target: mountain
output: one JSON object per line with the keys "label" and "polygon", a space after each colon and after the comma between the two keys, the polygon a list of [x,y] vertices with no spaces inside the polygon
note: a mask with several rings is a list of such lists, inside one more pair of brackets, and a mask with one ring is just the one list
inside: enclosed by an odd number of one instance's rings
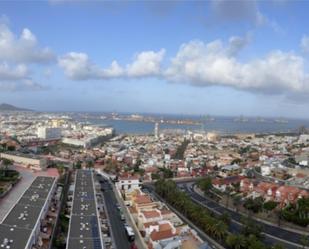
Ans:
{"label": "mountain", "polygon": [[1,104],[0,105],[0,111],[32,111],[32,110],[24,108],[20,108],[9,104],[3,103]]}

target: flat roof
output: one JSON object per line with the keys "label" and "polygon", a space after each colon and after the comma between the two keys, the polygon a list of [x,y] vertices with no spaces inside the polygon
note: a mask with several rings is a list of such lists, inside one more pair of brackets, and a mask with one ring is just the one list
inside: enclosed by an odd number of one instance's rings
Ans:
{"label": "flat roof", "polygon": [[7,152],[2,152],[1,155],[10,155],[20,157],[32,159],[40,160],[43,158],[39,156],[34,154],[28,154],[19,152],[15,152],[5,151]]}
{"label": "flat roof", "polygon": [[13,207],[6,216],[0,225],[0,248],[17,249],[21,249],[26,248],[28,242],[30,237],[32,236],[37,222],[40,217],[43,208],[51,191],[56,179],[54,177],[38,176],[32,183]]}
{"label": "flat roof", "polygon": [[73,216],[72,219],[73,217],[71,224],[71,230],[70,237],[79,239],[82,238],[87,239],[85,238],[90,239],[94,237],[100,237],[99,233],[99,229],[98,220],[96,216],[93,215],[89,216]]}
{"label": "flat roof", "polygon": [[34,227],[36,223],[41,211],[41,207],[38,207],[21,204],[17,203],[13,208],[2,223],[2,224],[14,226],[21,228],[24,228],[32,230]]}
{"label": "flat roof", "polygon": [[29,187],[26,191],[23,196],[24,197],[28,198],[35,197],[42,199],[46,199],[47,195],[48,197],[49,192],[49,188],[41,189],[33,187]]}
{"label": "flat roof", "polygon": [[102,241],[100,233],[101,233],[98,217],[97,206],[95,196],[93,180],[93,173],[89,170],[77,170],[76,174],[75,183],[75,187],[73,197],[73,206],[70,220],[69,233],[67,241],[67,249],[102,249]]}
{"label": "flat roof", "polygon": [[8,245],[10,249],[11,248],[17,248],[15,249],[25,248],[25,247],[30,236],[32,231],[31,230],[23,229],[16,227],[9,226],[1,224],[0,225],[0,248],[7,248]]}
{"label": "flat roof", "polygon": [[100,238],[84,239],[80,238],[82,239],[70,239],[69,242],[69,248],[73,248],[80,249],[78,248],[91,249],[100,249],[102,248],[101,244],[101,240]]}

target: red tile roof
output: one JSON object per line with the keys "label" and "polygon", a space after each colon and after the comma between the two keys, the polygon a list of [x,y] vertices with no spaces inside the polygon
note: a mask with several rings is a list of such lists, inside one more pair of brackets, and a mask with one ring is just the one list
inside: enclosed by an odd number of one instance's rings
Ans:
{"label": "red tile roof", "polygon": [[149,211],[144,211],[140,212],[145,216],[145,218],[149,219],[150,218],[160,217],[160,212],[156,210],[153,210]]}
{"label": "red tile roof", "polygon": [[153,241],[157,241],[166,239],[171,238],[175,236],[171,230],[166,230],[162,231],[153,231],[150,235],[151,240]]}

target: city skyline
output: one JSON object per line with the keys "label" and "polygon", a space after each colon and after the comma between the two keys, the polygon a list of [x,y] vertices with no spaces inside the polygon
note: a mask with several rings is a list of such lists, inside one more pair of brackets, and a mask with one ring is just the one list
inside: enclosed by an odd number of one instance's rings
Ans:
{"label": "city skyline", "polygon": [[306,10],[307,2],[271,1],[267,2],[245,1],[171,2],[105,2],[101,1],[85,2],[52,0],[44,2],[1,2],[0,41],[0,99],[4,102],[41,111],[105,111],[151,113],[203,114],[236,116],[240,115],[309,118],[306,112],[308,108],[309,76],[308,72],[309,34],[306,30]]}

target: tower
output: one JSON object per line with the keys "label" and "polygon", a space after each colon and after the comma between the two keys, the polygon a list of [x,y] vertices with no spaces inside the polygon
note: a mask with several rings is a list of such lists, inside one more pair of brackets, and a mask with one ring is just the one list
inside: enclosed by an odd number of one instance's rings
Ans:
{"label": "tower", "polygon": [[159,123],[157,122],[155,123],[154,132],[155,138],[158,138],[159,136]]}

